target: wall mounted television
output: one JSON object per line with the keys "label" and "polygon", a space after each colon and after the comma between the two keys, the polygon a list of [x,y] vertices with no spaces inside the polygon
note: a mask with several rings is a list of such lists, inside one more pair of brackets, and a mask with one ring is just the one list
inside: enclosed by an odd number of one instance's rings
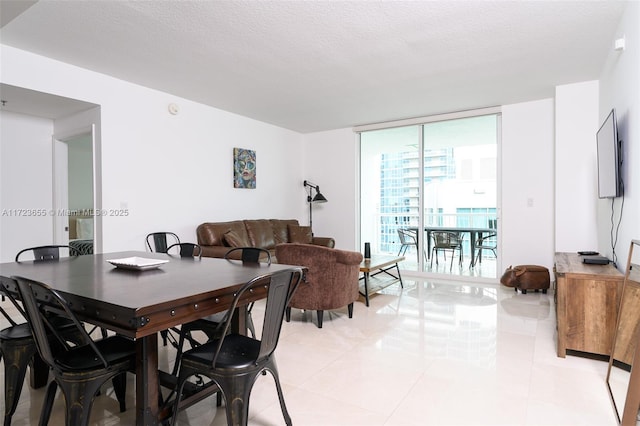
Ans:
{"label": "wall mounted television", "polygon": [[621,152],[621,145],[618,136],[615,109],[612,109],[598,131],[596,136],[597,142],[597,161],[598,183],[598,197],[602,199],[605,198],[615,198],[621,196],[622,188],[620,176]]}

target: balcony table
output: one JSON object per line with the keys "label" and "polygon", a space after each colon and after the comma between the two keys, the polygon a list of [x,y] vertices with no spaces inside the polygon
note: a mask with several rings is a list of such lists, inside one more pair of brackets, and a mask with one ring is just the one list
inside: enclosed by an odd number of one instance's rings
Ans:
{"label": "balcony table", "polygon": [[[143,252],[118,252],[65,258],[55,261],[0,263],[0,276],[22,276],[48,284],[62,295],[71,305],[74,312],[80,320],[111,330],[136,340],[136,425],[155,425],[171,415],[170,408],[160,407],[158,402],[160,377],[163,373],[158,371],[158,332],[215,313],[227,310],[233,298],[234,291],[257,275],[289,268],[289,265],[240,265],[216,258],[182,259],[171,255]],[[106,260],[133,257],[170,260],[156,269],[140,271],[118,269]],[[241,301],[240,314],[235,316],[234,325],[235,330],[246,330],[244,310],[249,302],[266,297],[266,293],[248,295],[246,300]],[[17,288],[7,289],[17,294]]]}
{"label": "balcony table", "polygon": [[[477,240],[482,237],[486,233],[494,233],[498,231],[493,228],[465,227],[453,227],[431,226],[425,226],[424,229],[427,235],[427,258],[430,260],[432,243],[431,234],[433,232],[442,231],[462,233],[467,233],[470,235],[471,261],[470,265],[474,265],[475,257],[475,252],[474,248]],[[420,236],[418,231],[418,227],[408,227],[408,229],[416,233],[418,246],[420,243]]]}

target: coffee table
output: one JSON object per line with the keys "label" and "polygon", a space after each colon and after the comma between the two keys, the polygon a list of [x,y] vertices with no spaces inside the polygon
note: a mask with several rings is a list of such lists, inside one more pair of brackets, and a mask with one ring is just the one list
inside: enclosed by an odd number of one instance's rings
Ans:
{"label": "coffee table", "polygon": [[[375,293],[397,282],[403,287],[402,279],[399,268],[398,263],[406,259],[404,256],[385,255],[379,254],[373,254],[370,259],[364,259],[360,265],[360,271],[364,275],[359,279],[364,280],[364,289],[359,292],[365,297],[366,306],[369,307],[369,298],[370,294]],[[380,282],[375,287],[371,287],[370,278],[382,273],[388,274],[391,278]],[[389,272],[395,268],[396,272],[394,276],[393,272]]]}

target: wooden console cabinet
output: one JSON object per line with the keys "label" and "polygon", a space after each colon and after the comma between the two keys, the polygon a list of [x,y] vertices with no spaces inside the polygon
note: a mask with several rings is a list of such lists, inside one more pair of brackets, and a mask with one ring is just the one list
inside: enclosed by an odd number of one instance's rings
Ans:
{"label": "wooden console cabinet", "polygon": [[624,279],[623,274],[611,265],[591,265],[582,263],[582,257],[574,253],[556,253],[554,270],[556,281],[557,356],[565,358],[567,350],[572,350],[604,355],[610,355],[615,335],[617,317]]}

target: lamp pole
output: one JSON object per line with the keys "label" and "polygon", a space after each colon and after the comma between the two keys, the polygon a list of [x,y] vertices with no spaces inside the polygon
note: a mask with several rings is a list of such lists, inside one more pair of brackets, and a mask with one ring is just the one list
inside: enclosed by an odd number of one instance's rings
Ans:
{"label": "lamp pole", "polygon": [[[307,201],[309,205],[309,225],[313,235],[312,220],[312,203],[323,203],[328,201],[320,192],[319,186],[312,183],[306,180],[305,180],[302,186],[310,188],[308,190]],[[312,191],[314,188],[316,192],[316,195],[312,197]]]}

